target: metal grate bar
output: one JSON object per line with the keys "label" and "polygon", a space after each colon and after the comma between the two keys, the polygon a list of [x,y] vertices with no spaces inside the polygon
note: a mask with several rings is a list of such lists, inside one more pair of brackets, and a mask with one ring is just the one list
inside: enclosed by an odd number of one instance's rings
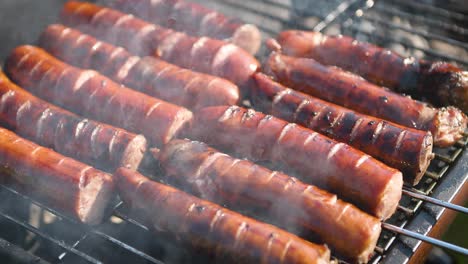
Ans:
{"label": "metal grate bar", "polygon": [[357,2],[361,0],[352,0],[348,1],[345,1],[340,4],[336,9],[329,14],[320,22],[312,29],[315,31],[321,31],[324,29],[333,22],[340,16],[350,9],[350,7],[357,3]]}
{"label": "metal grate bar", "polygon": [[407,195],[420,200],[438,205],[447,208],[463,213],[468,213],[468,208],[454,204],[443,201],[424,195],[412,192],[407,189],[403,189],[403,194]]}
{"label": "metal grate bar", "polygon": [[466,43],[439,35],[431,33],[413,29],[405,26],[398,25],[394,23],[381,18],[369,15],[366,16],[362,18],[364,19],[374,23],[383,25],[390,28],[405,31],[410,33],[419,35],[423,37],[438,40],[443,41],[450,44],[462,47],[466,49],[468,49],[468,44],[466,44]]}
{"label": "metal grate bar", "polygon": [[431,5],[422,3],[415,1],[397,0],[393,0],[389,2],[397,3],[400,6],[405,6],[414,8],[419,9],[422,11],[430,12],[432,15],[441,16],[451,19],[456,19],[458,20],[467,22],[468,20],[466,16],[464,14],[453,11],[446,10],[446,9]]}
{"label": "metal grate bar", "polygon": [[4,212],[0,211],[0,215],[10,221],[16,224],[21,226],[29,231],[34,233],[40,236],[40,237],[49,241],[82,258],[91,263],[99,264],[103,262],[101,262],[85,253],[78,250],[64,242],[51,236],[48,234],[23,221],[18,220],[14,217]]}

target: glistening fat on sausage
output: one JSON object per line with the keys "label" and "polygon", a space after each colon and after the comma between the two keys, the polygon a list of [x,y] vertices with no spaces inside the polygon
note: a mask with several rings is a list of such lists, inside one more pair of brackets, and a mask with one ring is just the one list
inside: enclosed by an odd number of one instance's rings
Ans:
{"label": "glistening fat on sausage", "polygon": [[138,133],[142,133],[152,145],[162,145],[177,135],[192,119],[192,113],[186,109],[130,89],[116,83],[94,71],[78,69],[63,63],[41,49],[33,46],[21,46],[14,49],[7,60],[6,67],[7,72],[14,81],[37,96],[82,115]]}
{"label": "glistening fat on sausage", "polygon": [[132,0],[110,0],[110,6],[125,13],[130,13],[156,24],[173,29],[177,31],[181,31],[193,36],[206,36],[231,42],[242,48],[251,54],[255,54],[260,47],[261,41],[261,35],[259,29],[254,25],[246,23],[238,19],[227,17],[219,12],[208,8],[200,4],[181,0],[172,0],[154,1],[140,0],[136,1]]}
{"label": "glistening fat on sausage", "polygon": [[347,72],[335,67],[324,66],[312,59],[292,57],[273,52],[266,63],[266,71],[274,76],[276,80],[292,88],[359,112],[391,121],[408,127],[431,132],[436,146],[451,146],[458,140],[462,138],[467,125],[467,117],[458,109],[453,107],[441,108],[433,108],[427,104],[379,87],[354,74]]}
{"label": "glistening fat on sausage", "polygon": [[146,150],[146,139],[141,135],[136,135],[125,130],[94,121],[82,118],[42,100],[24,90],[13,83],[0,71],[0,123],[14,130],[17,134],[30,139],[44,146],[49,147],[58,152],[100,168],[112,171],[119,167],[124,166],[133,169],[137,169]]}
{"label": "glistening fat on sausage", "polygon": [[277,38],[281,49],[286,55],[312,58],[323,64],[336,66],[358,74],[371,81],[406,94],[410,94],[419,98],[425,98],[438,105],[454,105],[461,108],[464,112],[468,112],[468,72],[462,70],[454,65],[444,62],[432,62],[425,60],[420,60],[411,57],[405,58],[390,50],[379,47],[369,43],[360,42],[350,37],[344,36],[326,36],[319,32],[288,30],[280,33]]}
{"label": "glistening fat on sausage", "polygon": [[319,99],[314,97],[286,87],[272,80],[262,73],[255,74],[256,85],[252,87],[251,102],[255,108],[290,122],[294,122],[317,131],[338,141],[346,143],[366,153],[403,172],[405,182],[413,185],[417,184],[425,172],[434,154],[432,153],[433,141],[431,133],[405,127],[374,117],[365,115],[354,111]]}
{"label": "glistening fat on sausage", "polygon": [[65,25],[76,27],[80,30],[95,37],[123,47],[133,53],[143,56],[158,56],[167,61],[182,67],[226,78],[237,85],[246,92],[252,81],[252,74],[258,70],[259,64],[255,58],[240,48],[233,44],[205,37],[191,37],[186,34],[145,22],[132,16],[115,10],[84,2],[68,1],[61,12],[61,20]]}
{"label": "glistening fat on sausage", "polygon": [[0,128],[0,166],[3,172],[1,177],[6,183],[18,186],[24,191],[36,196],[48,206],[53,207],[88,224],[98,224],[102,219],[105,208],[113,195],[114,184],[111,175],[107,174],[75,160],[67,157],[22,138],[7,129]]}
{"label": "glistening fat on sausage", "polygon": [[165,182],[173,183],[177,187],[203,199],[228,206],[233,209],[246,210],[256,216],[260,213],[274,222],[277,226],[285,228],[300,236],[308,237],[312,234],[331,247],[335,254],[339,254],[349,260],[360,262],[367,262],[376,245],[381,229],[379,220],[361,211],[353,205],[340,200],[334,195],[282,173],[273,171],[246,160],[240,160],[219,152],[203,143],[189,140],[173,140],[163,147],[160,152],[154,154],[166,173]]}
{"label": "glistening fat on sausage", "polygon": [[377,160],[343,143],[338,142],[304,127],[249,109],[249,110],[236,106],[206,107],[196,112],[194,122],[191,130],[187,132],[189,138],[196,139],[219,147],[223,149],[254,160],[268,160],[282,164],[287,168],[294,170],[304,182],[313,184],[337,194],[343,200],[354,202],[360,208],[380,218],[385,219],[392,215],[396,208],[401,195],[403,182],[401,172],[389,167]]}
{"label": "glistening fat on sausage", "polygon": [[330,253],[327,247],[310,243],[294,235],[273,226],[246,217],[215,204],[195,197],[169,186],[152,181],[137,172],[120,167],[114,174],[122,199],[134,209],[138,209],[146,214],[146,221],[151,229],[165,231],[174,236],[179,238],[195,247],[210,251],[216,256],[227,254],[240,262],[255,263],[329,263]]}
{"label": "glistening fat on sausage", "polygon": [[143,93],[192,109],[208,106],[237,104],[240,96],[238,87],[227,80],[214,76],[200,73],[185,69],[153,57],[146,57],[142,58],[132,55],[122,48],[114,46],[108,43],[99,41],[91,36],[61,25],[55,24],[47,27],[40,37],[40,45],[51,54],[64,61],[77,67],[93,69],[102,73],[115,81],[120,82]]}

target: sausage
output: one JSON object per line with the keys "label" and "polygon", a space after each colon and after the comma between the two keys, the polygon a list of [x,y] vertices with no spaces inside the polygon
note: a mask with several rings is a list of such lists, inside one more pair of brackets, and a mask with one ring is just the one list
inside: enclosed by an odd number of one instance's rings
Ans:
{"label": "sausage", "polygon": [[67,111],[42,100],[24,90],[13,83],[0,71],[0,122],[14,131],[21,136],[25,137],[65,155],[69,156],[103,169],[114,170],[119,167],[124,166],[137,170],[146,150],[146,139],[141,135],[136,135],[119,128],[79,117]]}
{"label": "sausage", "polygon": [[124,87],[116,83],[94,71],[75,68],[56,59],[41,49],[33,46],[21,46],[14,49],[7,60],[6,69],[12,79],[27,90],[40,97],[82,115],[123,128],[133,132],[141,133],[154,145],[158,146],[167,142],[178,134],[192,119],[192,113],[186,109]]}
{"label": "sausage", "polygon": [[294,122],[314,130],[336,140],[350,145],[382,161],[392,167],[399,169],[403,174],[405,182],[414,185],[418,183],[427,169],[431,160],[435,156],[432,152],[433,139],[431,133],[405,127],[377,118],[365,115],[343,107],[318,99],[314,97],[288,88],[272,80],[264,74],[259,73],[255,74],[256,85],[251,96],[252,105],[260,110],[290,122]]}
{"label": "sausage", "polygon": [[184,69],[153,57],[140,58],[132,55],[123,49],[101,41],[75,30],[56,24],[48,27],[42,34],[39,41],[41,46],[50,53],[65,62],[81,68],[89,68],[99,71],[115,81],[120,82],[139,91],[164,100],[193,109],[208,106],[237,104],[239,97],[239,88],[234,84],[221,78]]}
{"label": "sausage", "polygon": [[362,209],[382,219],[387,219],[395,210],[402,193],[402,174],[397,170],[389,167],[377,160],[343,143],[337,142],[313,131],[292,123],[249,109],[249,110],[236,106],[220,106],[218,107],[208,107],[195,112],[195,117],[192,127],[187,133],[187,137],[208,143],[257,161],[267,160],[284,165],[300,176],[303,181],[314,185],[337,194],[340,198],[354,203]]}
{"label": "sausage", "polygon": [[306,184],[294,178],[279,172],[275,172],[246,160],[236,159],[209,147],[204,143],[187,140],[172,140],[155,156],[167,174],[166,180],[174,183],[178,187],[198,197],[220,204],[225,204],[231,207],[242,209],[248,208],[251,212],[266,212],[266,216],[276,219],[280,227],[287,228],[302,236],[312,233],[338,253],[352,260],[360,262],[367,262],[375,246],[381,230],[379,219],[368,215],[352,205],[337,199],[336,195],[331,194],[311,185]]}
{"label": "sausage", "polygon": [[152,181],[137,172],[124,168],[120,168],[114,173],[121,196],[132,208],[142,211],[146,216],[149,227],[159,231],[164,231],[196,247],[200,247],[208,251],[214,252],[215,257],[226,254],[237,259],[242,263],[329,263],[330,253],[326,246],[313,244],[271,225],[266,224],[244,216],[207,201],[195,197],[169,186]]}
{"label": "sausage", "polygon": [[65,4],[61,16],[61,20],[65,25],[77,28],[85,33],[123,47],[133,53],[143,56],[155,56],[160,57],[164,60],[185,68],[222,77],[227,79],[238,85],[241,89],[245,89],[251,85],[252,79],[252,74],[258,70],[259,64],[257,60],[247,52],[233,44],[205,37],[191,37],[183,33],[155,25],[114,10],[89,3],[83,2],[70,1]]}
{"label": "sausage", "polygon": [[356,73],[373,82],[390,88],[396,91],[427,99],[438,106],[449,105],[454,105],[468,113],[468,72],[448,63],[442,62],[432,62],[424,60],[419,60],[412,57],[405,58],[390,50],[379,47],[369,43],[360,42],[350,37],[344,36],[327,36],[317,32],[289,30],[280,33],[277,38],[282,50],[286,55],[312,58],[323,64],[334,65],[349,71]]}
{"label": "sausage", "polygon": [[134,1],[126,0],[114,0],[108,1],[110,6],[125,13],[130,13],[152,23],[156,24],[192,35],[200,37],[205,36],[230,42],[242,48],[251,54],[255,54],[259,50],[261,42],[261,35],[259,29],[254,25],[245,23],[239,19],[226,17],[226,16],[214,10],[208,8],[200,4],[178,0],[149,1],[145,0]]}
{"label": "sausage", "polygon": [[371,115],[397,123],[408,127],[431,132],[436,146],[450,146],[463,137],[463,133],[467,124],[467,117],[458,109],[453,107],[441,108],[434,108],[424,103],[382,88],[366,81],[358,76],[334,67],[323,66],[312,59],[291,57],[273,52],[269,58],[267,64],[267,72],[272,74],[278,81],[292,88],[365,114]]}
{"label": "sausage", "polygon": [[97,224],[101,222],[105,208],[113,197],[114,184],[112,176],[87,165],[29,141],[4,128],[0,128],[0,164],[2,171],[1,177],[4,183],[10,184],[42,201],[46,205],[54,208],[87,224]]}

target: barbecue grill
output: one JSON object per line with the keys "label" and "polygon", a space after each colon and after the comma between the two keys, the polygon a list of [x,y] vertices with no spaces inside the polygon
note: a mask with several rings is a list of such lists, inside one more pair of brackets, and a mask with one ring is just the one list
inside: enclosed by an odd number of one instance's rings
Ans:
{"label": "barbecue grill", "polygon": [[[357,0],[334,1],[318,0],[255,0],[243,1],[227,0],[209,1],[196,0],[208,6],[257,25],[262,31],[264,38],[273,37],[282,29],[293,28],[321,31],[328,34],[346,34],[358,39],[394,49],[406,55],[451,62],[468,70],[468,15],[463,13],[463,2],[460,6],[442,1],[409,1],[397,0],[372,2]],[[112,263],[183,263],[196,262],[205,263],[210,258],[202,253],[192,252],[163,234],[150,233],[147,227],[131,218],[123,204],[117,199],[108,210],[106,221],[95,227],[85,226],[29,197],[6,186],[0,184],[0,254],[15,262]],[[465,185],[468,175],[468,153],[465,149],[468,142],[468,135],[453,147],[435,149],[435,158],[420,183],[413,187],[406,187],[399,208],[393,217],[386,221],[374,255],[369,263],[396,263],[419,262],[426,256],[430,247],[421,241],[428,241],[432,237],[439,237],[454,217],[455,211],[434,203],[462,203],[466,200],[468,189]],[[30,43],[45,26],[54,17],[64,1],[38,3],[30,0],[30,5],[50,4],[49,15],[47,19],[35,25],[27,24],[35,34],[2,44],[0,58],[5,58],[9,49],[19,44]],[[260,60],[264,59],[267,51],[263,46],[258,56]],[[414,237],[417,232],[422,237]],[[434,201],[428,201],[427,195]],[[21,15],[28,16],[28,12]]]}

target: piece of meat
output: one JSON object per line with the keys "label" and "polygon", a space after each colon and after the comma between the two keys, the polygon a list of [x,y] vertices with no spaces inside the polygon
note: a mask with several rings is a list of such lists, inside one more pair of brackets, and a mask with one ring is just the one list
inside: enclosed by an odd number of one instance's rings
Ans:
{"label": "piece of meat", "polygon": [[171,140],[161,151],[154,154],[166,173],[165,181],[171,182],[177,187],[204,199],[236,209],[242,210],[247,208],[255,216],[261,212],[279,226],[288,229],[301,236],[316,235],[320,241],[326,243],[337,253],[351,260],[359,262],[367,262],[374,249],[381,230],[379,219],[368,215],[352,205],[337,199],[336,195],[331,194],[311,185],[306,184],[294,178],[282,173],[273,171],[249,161],[236,159],[209,147],[204,143],[187,140]]}
{"label": "piece of meat", "polygon": [[37,96],[81,115],[138,133],[142,133],[149,141],[153,145],[159,146],[167,142],[178,134],[180,130],[192,120],[192,113],[186,109],[133,90],[120,85],[101,75],[97,71],[83,70],[70,66],[58,60],[39,48],[31,46],[21,46],[14,49],[7,60],[6,67],[7,72],[14,81]]}
{"label": "piece of meat", "polygon": [[104,42],[99,41],[91,36],[61,25],[55,24],[49,26],[42,34],[39,42],[41,46],[50,53],[65,62],[78,67],[93,69],[102,73],[115,81],[120,82],[143,93],[192,109],[208,106],[237,104],[240,96],[238,86],[224,79],[210,75],[196,72],[182,68],[153,57],[140,58],[132,55],[123,49]]}
{"label": "piece of meat", "polygon": [[140,56],[155,56],[160,57],[164,60],[185,68],[226,78],[236,84],[242,89],[247,89],[252,83],[252,74],[258,70],[259,64],[257,60],[247,52],[233,44],[206,37],[192,37],[180,32],[151,24],[127,14],[115,10],[84,2],[69,1],[65,5],[61,14],[61,20],[65,25],[73,27],[93,36],[123,47]]}
{"label": "piece of meat", "polygon": [[251,101],[254,107],[263,112],[268,113],[290,122],[294,122],[319,132],[338,141],[348,144],[366,153],[403,172],[405,182],[414,185],[420,181],[434,155],[432,151],[433,141],[431,133],[405,127],[377,118],[359,113],[354,111],[319,99],[314,97],[286,87],[272,80],[264,74],[259,73],[255,75],[256,84],[251,93]]}
{"label": "piece of meat", "polygon": [[439,108],[433,108],[427,104],[396,93],[375,85],[356,75],[332,66],[324,66],[312,59],[292,57],[273,52],[266,63],[266,71],[274,76],[276,80],[292,88],[359,112],[391,121],[408,127],[431,132],[436,146],[448,146],[452,145],[462,138],[467,125],[467,118],[465,114],[455,107]]}
{"label": "piece of meat", "polygon": [[186,133],[188,137],[208,143],[238,154],[243,157],[259,161],[267,160],[281,164],[297,173],[303,181],[314,185],[337,194],[340,198],[354,203],[362,209],[380,218],[385,219],[392,215],[396,208],[402,192],[402,174],[397,170],[389,167],[377,160],[343,143],[338,142],[304,127],[249,109],[249,110],[236,106],[206,107],[196,112],[192,129]]}
{"label": "piece of meat", "polygon": [[254,25],[245,23],[239,19],[227,17],[221,13],[197,3],[188,2],[181,0],[165,0],[159,1],[137,0],[110,0],[105,3],[125,13],[130,13],[152,23],[186,33],[193,36],[201,37],[205,36],[230,42],[242,48],[251,54],[255,54],[259,50],[261,43],[261,35],[259,29]]}
{"label": "piece of meat", "polygon": [[137,172],[120,167],[114,174],[122,199],[134,209],[141,211],[146,215],[146,221],[150,228],[160,231],[164,231],[198,248],[213,252],[215,258],[226,254],[237,259],[242,263],[329,263],[330,253],[327,247],[311,243],[271,225],[260,222],[229,210],[218,205],[195,197],[169,186],[152,181]]}
{"label": "piece of meat", "polygon": [[94,168],[29,141],[4,128],[0,128],[0,166],[2,171],[1,178],[3,182],[18,187],[22,191],[37,197],[46,205],[54,208],[87,224],[98,224],[102,219],[105,208],[113,196],[114,185],[112,176]]}
{"label": "piece of meat", "polygon": [[32,140],[42,145],[53,149],[58,152],[100,168],[112,171],[119,167],[124,166],[133,169],[137,169],[146,150],[146,139],[141,135],[136,135],[119,128],[113,127],[105,124],[82,118],[42,100],[24,90],[13,83],[0,71],[0,122],[21,136]]}
{"label": "piece of meat", "polygon": [[358,74],[371,81],[395,90],[399,92],[426,99],[439,106],[454,105],[468,113],[468,72],[448,63],[442,62],[432,62],[424,60],[419,60],[412,57],[405,58],[394,52],[369,43],[361,42],[346,36],[327,36],[318,32],[289,30],[280,33],[277,38],[281,49],[286,55],[312,58],[323,64],[336,66]]}

